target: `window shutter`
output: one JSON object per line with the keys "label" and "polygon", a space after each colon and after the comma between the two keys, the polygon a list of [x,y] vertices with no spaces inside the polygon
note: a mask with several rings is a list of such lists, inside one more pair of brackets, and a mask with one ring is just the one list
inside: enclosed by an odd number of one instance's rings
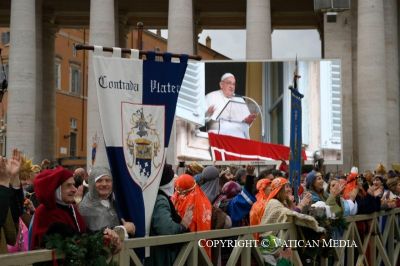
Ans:
{"label": "window shutter", "polygon": [[341,78],[340,61],[321,61],[321,106],[324,106],[321,109],[321,145],[323,148],[334,149],[341,149],[342,122],[341,117]]}
{"label": "window shutter", "polygon": [[204,63],[196,62],[189,62],[187,67],[183,81],[181,86],[177,103],[176,112],[176,116],[188,121],[194,123],[198,125],[204,126],[205,122],[205,102],[204,67]]}

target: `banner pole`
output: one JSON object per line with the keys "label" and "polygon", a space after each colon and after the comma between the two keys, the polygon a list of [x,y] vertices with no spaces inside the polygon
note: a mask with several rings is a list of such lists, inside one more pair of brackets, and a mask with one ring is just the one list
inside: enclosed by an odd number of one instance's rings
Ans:
{"label": "banner pole", "polygon": [[[88,45],[76,44],[75,47],[76,50],[90,50],[94,51],[94,46],[90,45]],[[150,51],[145,51],[141,50],[140,49],[139,54],[140,57],[144,55],[145,55],[146,57],[149,52],[153,53],[157,56],[162,56],[166,53]],[[199,62],[202,58],[201,56],[195,55],[188,55],[188,58],[194,60],[198,60]],[[111,47],[102,47],[104,52],[113,52],[113,48]],[[129,48],[121,48],[121,53],[131,53],[131,49]],[[171,57],[178,58],[179,58],[184,54],[179,54],[171,53]]]}
{"label": "banner pole", "polygon": [[301,101],[304,96],[298,91],[298,80],[300,77],[298,73],[298,64],[297,57],[296,55],[295,68],[293,82],[293,86],[290,86],[289,88],[291,92],[291,107],[290,114],[291,112],[290,129],[290,147],[289,170],[289,176],[292,188],[294,193],[294,197],[297,203],[299,202],[299,198],[298,191],[300,184],[301,167],[302,147],[302,110]]}
{"label": "banner pole", "polygon": [[144,27],[142,22],[138,22],[137,25],[138,36],[137,39],[137,47],[140,51],[141,50],[143,49],[143,27]]}

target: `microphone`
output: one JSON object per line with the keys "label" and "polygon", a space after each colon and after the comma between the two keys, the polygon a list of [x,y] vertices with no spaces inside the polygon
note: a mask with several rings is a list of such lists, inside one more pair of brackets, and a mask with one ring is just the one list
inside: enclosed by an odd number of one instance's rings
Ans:
{"label": "microphone", "polygon": [[261,117],[261,134],[263,141],[264,139],[265,134],[264,123],[264,119],[263,114],[261,108],[257,102],[253,99],[249,97],[243,95],[235,94],[234,93],[234,97],[242,98],[242,99],[246,101],[247,100],[253,103],[257,108]]}

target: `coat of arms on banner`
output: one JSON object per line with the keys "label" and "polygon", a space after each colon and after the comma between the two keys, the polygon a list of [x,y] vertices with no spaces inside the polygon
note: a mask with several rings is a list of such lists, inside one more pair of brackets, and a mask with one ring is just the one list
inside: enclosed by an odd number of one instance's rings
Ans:
{"label": "coat of arms on banner", "polygon": [[164,144],[165,106],[156,106],[128,103],[124,102],[122,105],[122,112],[123,142],[125,161],[133,180],[144,190],[147,186],[153,182],[162,169],[165,151]]}

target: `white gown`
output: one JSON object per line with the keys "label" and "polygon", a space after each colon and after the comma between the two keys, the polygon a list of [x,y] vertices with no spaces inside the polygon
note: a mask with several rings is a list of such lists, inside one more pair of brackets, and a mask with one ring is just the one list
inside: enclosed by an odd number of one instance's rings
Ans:
{"label": "white gown", "polygon": [[[207,124],[207,128],[208,132],[219,134],[228,135],[236,137],[249,139],[249,125],[243,121],[250,113],[250,112],[243,98],[239,97],[233,97],[229,98],[224,96],[222,91],[218,90],[207,94],[206,97],[207,111],[210,106],[214,106],[215,109],[213,114],[206,118]],[[230,100],[236,102],[244,104],[230,104],[224,109],[224,108]],[[221,119],[222,115],[220,117],[221,111],[224,111],[223,114],[224,119]]]}

